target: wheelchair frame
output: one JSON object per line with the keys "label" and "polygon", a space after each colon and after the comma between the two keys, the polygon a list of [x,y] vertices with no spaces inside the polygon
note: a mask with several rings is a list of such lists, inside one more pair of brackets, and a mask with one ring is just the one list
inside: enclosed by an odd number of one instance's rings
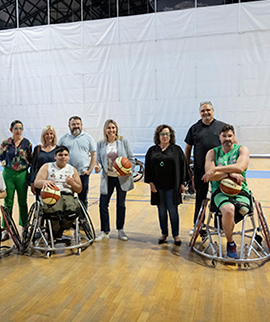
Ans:
{"label": "wheelchair frame", "polygon": [[[208,217],[206,213],[207,206],[210,200],[206,199],[202,204],[189,244],[190,248],[200,255],[212,260],[212,265],[216,266],[217,262],[222,262],[242,264],[246,267],[252,262],[257,262],[266,261],[270,256],[270,243],[269,236],[270,238],[269,229],[267,223],[261,204],[256,201],[251,194],[252,210],[244,216],[242,222],[242,229],[238,231],[234,231],[233,235],[241,235],[241,240],[240,253],[239,258],[235,259],[227,257],[222,250],[222,238],[224,235],[221,228],[221,212],[212,212],[209,205]],[[255,218],[254,204],[257,215],[258,224],[256,227]],[[251,228],[247,229],[246,228],[248,218],[250,220]],[[206,224],[205,228],[202,228],[202,223],[205,216]],[[216,218],[216,225],[211,225],[211,221]],[[199,235],[203,239],[199,242],[197,242]],[[249,243],[244,243],[249,239]]]}
{"label": "wheelchair frame", "polygon": [[[44,214],[38,200],[30,208],[27,226],[24,231],[23,238],[23,251],[25,252],[29,250],[32,254],[33,250],[45,251],[47,258],[51,257],[52,252],[70,249],[73,250],[77,250],[77,255],[81,254],[81,251],[94,242],[95,236],[95,231],[90,218],[84,206],[78,198],[79,205],[82,211],[82,215],[80,214],[74,219],[75,223],[75,227],[73,226],[74,233],[73,237],[63,235],[63,236],[60,242],[54,241],[51,218],[43,219]],[[41,224],[45,219],[47,223],[47,228]],[[57,244],[60,245],[64,243],[66,246],[55,247]]]}
{"label": "wheelchair frame", "polygon": [[8,209],[5,207],[1,206],[1,212],[5,222],[6,226],[6,228],[8,231],[14,244],[14,245],[13,247],[9,246],[2,246],[1,243],[2,243],[0,240],[0,255],[5,255],[10,253],[14,248],[15,247],[21,254],[22,248],[22,244],[21,239],[13,219],[9,213]]}

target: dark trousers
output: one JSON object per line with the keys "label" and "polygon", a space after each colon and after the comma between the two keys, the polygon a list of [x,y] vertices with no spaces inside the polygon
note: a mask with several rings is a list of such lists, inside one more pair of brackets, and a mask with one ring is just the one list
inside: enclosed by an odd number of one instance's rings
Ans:
{"label": "dark trousers", "polygon": [[88,197],[89,183],[89,175],[81,175],[80,177],[82,184],[82,191],[78,195],[79,200],[84,204],[86,209],[87,209],[88,205],[88,200],[87,195]]}
{"label": "dark trousers", "polygon": [[204,200],[205,200],[207,195],[209,184],[210,183],[205,183],[202,179],[201,181],[203,174],[204,176],[205,171],[201,169],[194,169],[194,183],[196,191],[195,211],[194,214],[194,225],[196,222],[196,220],[203,201]]}
{"label": "dark trousers", "polygon": [[126,192],[122,190],[119,181],[120,180],[116,177],[112,177],[108,176],[108,193],[105,195],[101,194],[100,197],[100,202],[99,206],[100,210],[101,230],[102,231],[106,233],[110,232],[110,226],[108,206],[109,206],[110,199],[113,193],[114,189],[115,187],[116,189],[117,198],[116,209],[116,226],[117,230],[122,229],[124,225],[125,219],[125,215],[126,209],[125,204]]}
{"label": "dark trousers", "polygon": [[158,206],[158,210],[160,226],[163,235],[168,235],[168,212],[170,219],[173,238],[179,235],[179,220],[178,209],[177,205],[173,205],[173,197],[174,191],[173,189],[169,190],[163,190],[159,189],[160,204]]}

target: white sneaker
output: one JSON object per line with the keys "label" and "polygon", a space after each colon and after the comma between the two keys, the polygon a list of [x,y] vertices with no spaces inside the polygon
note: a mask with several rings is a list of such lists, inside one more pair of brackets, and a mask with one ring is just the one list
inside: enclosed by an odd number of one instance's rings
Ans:
{"label": "white sneaker", "polygon": [[194,227],[189,231],[189,235],[192,236],[193,235]]}
{"label": "white sneaker", "polygon": [[128,238],[124,231],[122,230],[124,229],[119,229],[118,232],[118,237],[120,240],[127,241],[128,239]]}
{"label": "white sneaker", "polygon": [[1,241],[4,241],[9,239],[10,237],[8,232],[5,228],[1,233]]}
{"label": "white sneaker", "polygon": [[102,231],[101,232],[95,239],[95,241],[100,241],[105,238],[108,239],[109,239],[109,233],[106,233]]}

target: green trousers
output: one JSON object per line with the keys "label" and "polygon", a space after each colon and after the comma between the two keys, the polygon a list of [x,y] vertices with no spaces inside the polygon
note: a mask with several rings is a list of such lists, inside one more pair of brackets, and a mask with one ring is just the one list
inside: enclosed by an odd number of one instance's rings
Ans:
{"label": "green trousers", "polygon": [[[14,202],[14,198],[15,190],[17,193],[18,202],[19,210],[19,223],[22,227],[26,224],[28,215],[27,202],[27,196],[28,186],[26,182],[26,178],[27,170],[16,171],[12,169],[8,169],[4,168],[3,171],[3,176],[6,186],[7,197],[5,198],[4,203],[5,207],[7,207],[11,216]],[[4,218],[2,221],[2,226],[5,227]]]}

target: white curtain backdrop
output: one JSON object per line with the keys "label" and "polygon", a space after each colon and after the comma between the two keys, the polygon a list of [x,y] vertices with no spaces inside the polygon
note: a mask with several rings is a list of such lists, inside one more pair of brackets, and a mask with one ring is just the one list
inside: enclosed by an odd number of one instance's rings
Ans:
{"label": "white curtain backdrop", "polygon": [[178,144],[184,147],[184,139],[190,125],[199,120],[199,101],[210,100],[214,103],[216,118],[234,125],[239,143],[246,145],[252,154],[270,154],[270,148],[270,99],[270,1],[261,1],[248,3],[218,6],[152,14],[56,25],[0,31],[0,141],[10,136],[9,125],[15,118],[24,122],[24,136],[31,140],[34,146],[39,143],[42,128],[49,124],[54,126],[59,137],[67,131],[68,118],[72,115],[80,115],[83,120],[84,130],[93,135],[96,141],[102,138],[102,128],[107,117],[117,120],[121,134],[128,138],[135,153],[144,154],[153,141],[153,136],[156,126],[163,123],[171,125],[176,131]]}

